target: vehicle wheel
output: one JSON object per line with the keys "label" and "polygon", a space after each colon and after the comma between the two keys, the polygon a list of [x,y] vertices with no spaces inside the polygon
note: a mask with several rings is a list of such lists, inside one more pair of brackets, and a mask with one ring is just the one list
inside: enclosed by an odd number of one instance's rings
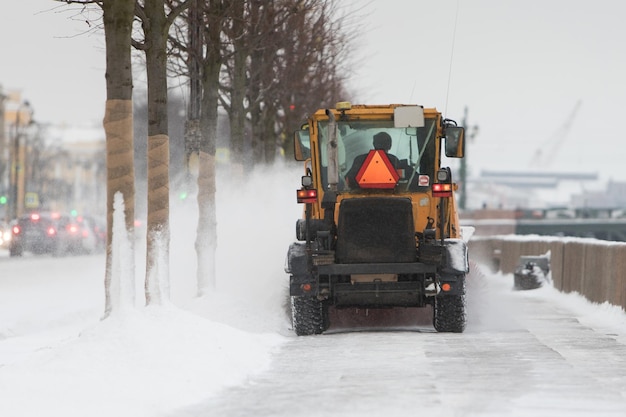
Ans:
{"label": "vehicle wheel", "polygon": [[295,333],[299,336],[320,334],[327,330],[329,326],[328,306],[314,297],[306,296],[291,296],[292,318],[292,323]]}
{"label": "vehicle wheel", "polygon": [[434,312],[433,317],[433,325],[438,332],[445,332],[462,333],[465,328],[466,322],[465,299],[465,295],[447,295],[445,296],[439,296],[435,298]]}

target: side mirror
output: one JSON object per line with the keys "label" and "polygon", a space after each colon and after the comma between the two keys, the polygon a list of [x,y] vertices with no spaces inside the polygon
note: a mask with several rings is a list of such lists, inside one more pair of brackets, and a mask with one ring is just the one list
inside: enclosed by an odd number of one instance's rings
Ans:
{"label": "side mirror", "polygon": [[297,161],[305,161],[311,157],[310,142],[310,137],[308,127],[308,125],[304,125],[301,129],[295,132],[294,137],[294,156]]}
{"label": "side mirror", "polygon": [[447,157],[460,158],[464,157],[465,142],[464,133],[464,128],[455,126],[447,126],[445,130],[445,154]]}

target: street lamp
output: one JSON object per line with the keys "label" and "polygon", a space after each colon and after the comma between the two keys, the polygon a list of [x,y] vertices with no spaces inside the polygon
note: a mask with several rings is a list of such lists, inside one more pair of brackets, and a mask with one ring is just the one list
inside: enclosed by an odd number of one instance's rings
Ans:
{"label": "street lamp", "polygon": [[467,207],[467,176],[468,178],[467,169],[467,150],[468,148],[467,143],[473,140],[476,135],[478,131],[478,126],[476,125],[470,127],[466,124],[468,123],[467,116],[468,110],[467,105],[464,110],[464,114],[463,119],[462,126],[464,126],[466,130],[466,138],[469,140],[466,142],[465,153],[464,158],[460,162],[460,170],[459,174],[461,183],[461,191],[459,199],[459,208],[464,211]]}
{"label": "street lamp", "polygon": [[5,104],[8,98],[8,96],[4,94],[2,85],[0,85],[0,194],[0,207],[4,213],[4,220],[8,222],[10,214],[8,208],[8,196],[6,195],[9,191],[10,163],[10,159],[8,155],[8,151],[9,147],[7,139],[5,135],[6,131],[5,126]]}
{"label": "street lamp", "polygon": [[[32,110],[28,101],[24,101],[17,107],[14,128],[14,134],[12,158],[11,181],[11,219],[15,219],[23,213],[24,209],[24,188],[25,174],[24,170],[25,154],[24,148],[21,144],[22,129],[21,128],[23,123],[26,126],[32,122]],[[21,115],[22,111],[28,111],[28,116],[26,120],[22,120]]]}

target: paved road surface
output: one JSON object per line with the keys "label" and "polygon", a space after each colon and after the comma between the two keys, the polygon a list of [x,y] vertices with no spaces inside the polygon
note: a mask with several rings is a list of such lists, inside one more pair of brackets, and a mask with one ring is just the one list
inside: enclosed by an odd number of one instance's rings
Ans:
{"label": "paved road surface", "polygon": [[416,416],[622,416],[626,415],[626,340],[623,336],[583,325],[566,303],[558,303],[558,294],[550,288],[515,293],[503,278],[488,277],[471,286],[468,298],[469,324],[464,334],[437,334],[428,324],[365,328],[353,330],[337,329],[320,336],[294,338],[275,354],[272,368],[241,386],[228,389],[203,403],[178,412],[175,416]]}

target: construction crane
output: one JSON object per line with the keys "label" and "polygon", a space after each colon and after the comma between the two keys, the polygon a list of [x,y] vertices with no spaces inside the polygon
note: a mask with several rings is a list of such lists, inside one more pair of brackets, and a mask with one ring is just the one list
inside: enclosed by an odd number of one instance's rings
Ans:
{"label": "construction crane", "polygon": [[548,168],[554,159],[560,147],[570,132],[573,122],[581,105],[581,101],[578,100],[565,122],[545,143],[545,145],[537,148],[530,161],[529,165],[533,168]]}

